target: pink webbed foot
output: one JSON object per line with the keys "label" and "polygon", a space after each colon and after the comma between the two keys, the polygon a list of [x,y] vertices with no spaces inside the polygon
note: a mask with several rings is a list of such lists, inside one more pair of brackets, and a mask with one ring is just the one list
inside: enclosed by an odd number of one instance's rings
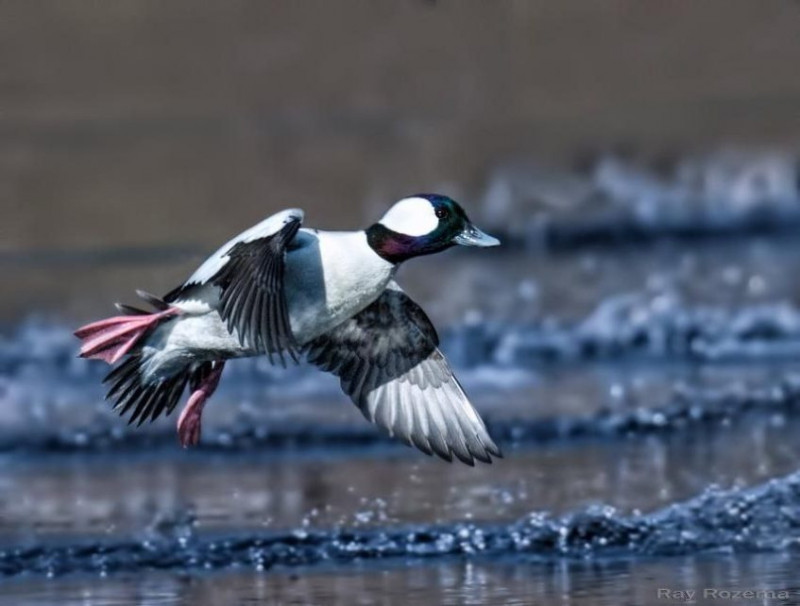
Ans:
{"label": "pink webbed foot", "polygon": [[198,380],[192,382],[192,393],[177,422],[177,430],[180,443],[184,448],[197,445],[201,437],[202,425],[202,414],[205,403],[212,396],[218,385],[224,366],[224,362],[212,362],[208,371],[202,371]]}
{"label": "pink webbed foot", "polygon": [[171,307],[165,310],[151,314],[118,316],[109,318],[83,326],[74,333],[82,342],[80,357],[103,360],[110,364],[114,364],[130,351],[143,336],[165,318],[180,313],[177,308]]}

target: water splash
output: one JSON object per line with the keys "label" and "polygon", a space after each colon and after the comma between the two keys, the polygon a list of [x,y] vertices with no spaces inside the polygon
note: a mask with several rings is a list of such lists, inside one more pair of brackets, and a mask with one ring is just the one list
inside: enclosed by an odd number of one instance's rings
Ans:
{"label": "water splash", "polygon": [[712,551],[739,552],[781,551],[799,548],[800,536],[800,473],[750,489],[720,490],[712,487],[696,498],[647,514],[624,514],[608,506],[594,506],[557,519],[537,512],[511,523],[466,523],[362,529],[357,527],[325,531],[305,528],[287,532],[210,537],[188,532],[182,520],[178,532],[166,531],[140,539],[78,542],[67,544],[40,544],[0,549],[0,572],[3,576],[84,573],[108,574],[117,571],[133,572],[139,570],[196,570],[242,568],[267,569],[277,566],[290,567],[392,558],[418,559],[451,556],[475,557],[511,555],[541,560],[568,558],[587,559],[695,554]]}

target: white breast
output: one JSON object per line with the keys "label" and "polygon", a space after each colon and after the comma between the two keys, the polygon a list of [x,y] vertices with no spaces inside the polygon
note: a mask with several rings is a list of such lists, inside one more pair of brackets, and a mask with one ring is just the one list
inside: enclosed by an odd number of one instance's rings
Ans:
{"label": "white breast", "polygon": [[395,266],[378,256],[369,246],[364,232],[320,232],[303,229],[296,240],[300,246],[287,254],[285,284],[293,332],[299,342],[305,342],[327,331],[362,310],[379,296],[394,275]]}

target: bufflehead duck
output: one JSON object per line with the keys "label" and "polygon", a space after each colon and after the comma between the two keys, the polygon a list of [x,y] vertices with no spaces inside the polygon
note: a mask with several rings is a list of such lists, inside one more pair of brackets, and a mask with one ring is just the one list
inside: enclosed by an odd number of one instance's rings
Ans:
{"label": "bufflehead duck", "polygon": [[339,377],[342,388],[369,420],[411,445],[452,462],[453,455],[468,465],[502,456],[438,347],[438,334],[425,313],[393,280],[398,265],[411,258],[443,251],[454,245],[489,247],[500,243],[474,226],[458,203],[443,195],[420,194],[397,201],[379,222],[362,231],[331,232],[302,228],[303,210],[290,209],[279,212],[233,238],[213,254],[181,285],[162,298],[136,291],[155,311],[117,304],[121,315],[87,325],[74,332],[83,341],[79,356],[118,364],[103,381],[111,384],[107,397],[122,416],[130,412],[129,423],[152,420],[175,409],[187,384],[191,394],[177,422],[180,443],[185,447],[199,442],[203,405],[216,389],[227,359],[264,355],[285,365],[287,356],[296,362],[301,355],[318,367]]}

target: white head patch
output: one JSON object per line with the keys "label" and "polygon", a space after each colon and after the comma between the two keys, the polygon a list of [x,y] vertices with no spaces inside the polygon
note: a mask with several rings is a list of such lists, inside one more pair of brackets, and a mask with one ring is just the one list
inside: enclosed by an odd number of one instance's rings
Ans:
{"label": "white head patch", "polygon": [[435,230],[439,224],[439,220],[436,216],[434,207],[427,199],[419,197],[412,197],[403,199],[395,203],[383,217],[380,223],[392,231],[410,236],[422,236]]}

